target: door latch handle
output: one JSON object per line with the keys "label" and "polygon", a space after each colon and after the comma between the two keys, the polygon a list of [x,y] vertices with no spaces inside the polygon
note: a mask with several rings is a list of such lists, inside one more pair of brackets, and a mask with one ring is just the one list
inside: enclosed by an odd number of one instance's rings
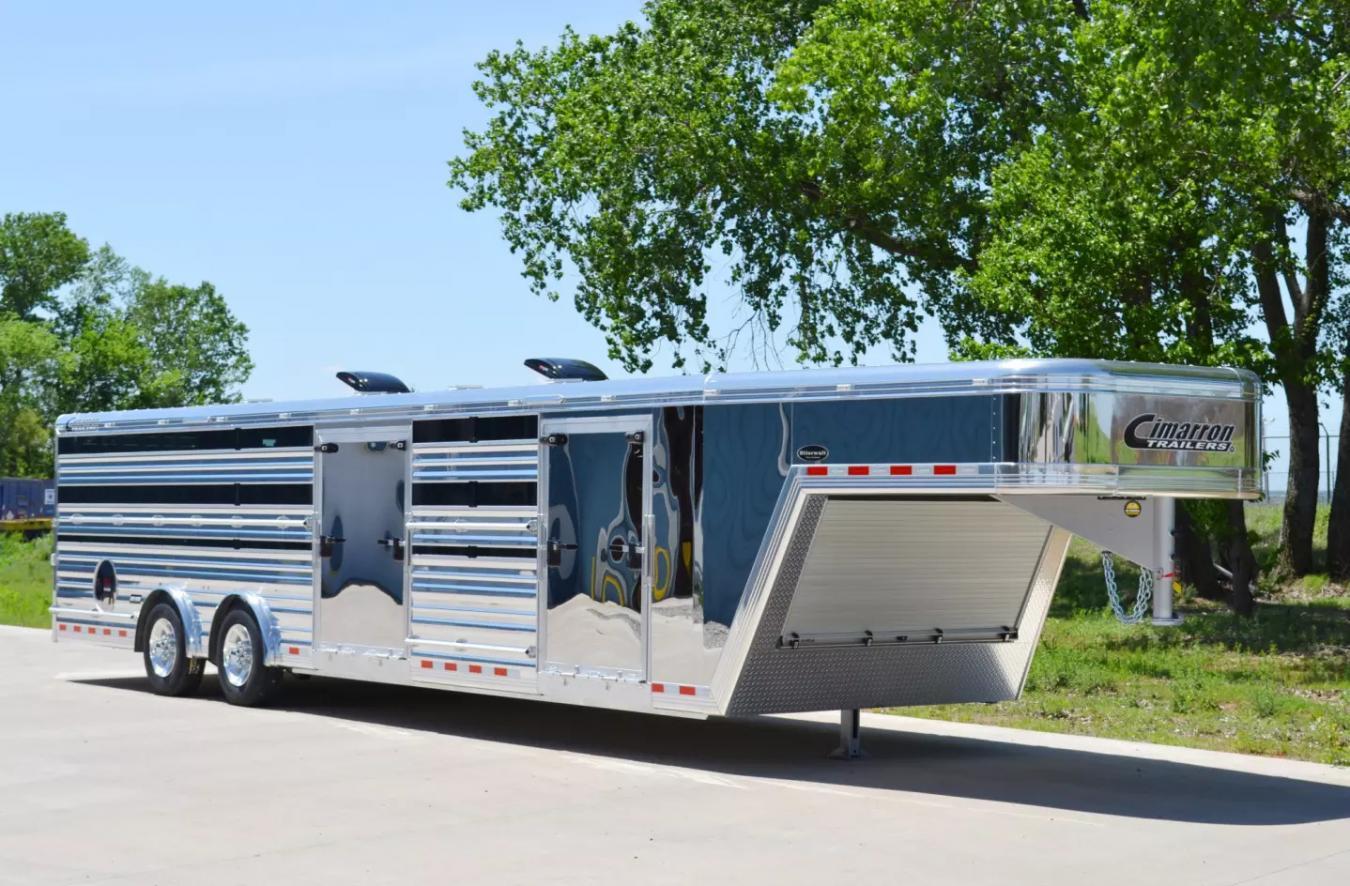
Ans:
{"label": "door latch handle", "polygon": [[562,551],[567,550],[574,551],[578,549],[577,545],[573,543],[565,543],[555,540],[549,540],[547,546],[547,565],[550,567],[557,567],[561,565]]}
{"label": "door latch handle", "polygon": [[399,561],[403,561],[405,548],[403,540],[398,538],[386,537],[377,540],[377,544],[390,549],[394,560]]}
{"label": "door latch handle", "polygon": [[320,557],[327,558],[332,556],[334,545],[345,542],[345,538],[330,536],[320,536],[319,540],[320,546]]}

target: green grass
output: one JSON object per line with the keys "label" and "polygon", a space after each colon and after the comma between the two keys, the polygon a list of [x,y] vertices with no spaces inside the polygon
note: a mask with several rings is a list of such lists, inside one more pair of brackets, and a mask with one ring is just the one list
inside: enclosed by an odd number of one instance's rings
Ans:
{"label": "green grass", "polygon": [[[1121,626],[1107,612],[1097,549],[1075,539],[1021,700],[993,705],[959,705],[896,709],[908,715],[1280,756],[1350,765],[1350,591],[1329,581],[1325,575],[1311,575],[1279,587],[1264,585],[1256,617],[1242,620],[1214,603],[1183,597],[1184,623],[1179,627]],[[0,623],[47,627],[50,593],[49,538],[26,543],[12,537],[0,537]],[[1277,506],[1252,506],[1248,511],[1259,560],[1272,562],[1280,519]],[[1121,589],[1133,589],[1137,573],[1119,563]],[[1325,514],[1319,514],[1319,544],[1325,544]]]}
{"label": "green grass", "polygon": [[52,548],[51,536],[47,536],[30,542],[24,542],[16,535],[0,533],[0,623],[34,627],[46,627],[50,625],[48,608],[51,598],[52,580],[49,559]]}

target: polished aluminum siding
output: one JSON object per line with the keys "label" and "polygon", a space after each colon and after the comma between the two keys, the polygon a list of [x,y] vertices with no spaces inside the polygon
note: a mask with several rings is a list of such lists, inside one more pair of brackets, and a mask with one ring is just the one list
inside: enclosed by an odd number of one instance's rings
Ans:
{"label": "polished aluminum siding", "polygon": [[[187,592],[197,612],[204,649],[216,610],[227,597],[247,592],[256,594],[266,603],[279,636],[282,661],[307,661],[313,634],[312,506],[258,505],[69,503],[58,505],[53,618],[99,629],[134,627],[144,600],[158,588],[177,588]],[[92,486],[156,486],[308,484],[313,480],[314,454],[308,447],[271,449],[59,455],[57,463],[60,490]],[[92,593],[95,570],[104,559],[112,562],[117,574],[117,596],[112,602],[99,602]],[[274,549],[273,543],[288,543],[296,549]]]}
{"label": "polished aluminum siding", "polygon": [[[1049,531],[1031,572],[1025,576],[1028,592],[1019,618],[1017,638],[1004,642],[883,643],[867,646],[860,643],[807,645],[794,649],[781,644],[788,615],[827,505],[825,494],[804,494],[801,506],[791,509],[791,527],[765,555],[777,568],[744,659],[721,710],[730,716],[839,708],[1008,700],[1019,695],[1071,536],[1061,528]],[[1001,504],[988,505],[1002,512],[1012,510]]]}
{"label": "polished aluminum siding", "polygon": [[414,445],[413,460],[413,482],[464,481],[536,481],[538,473],[537,440],[522,441],[490,441],[466,443],[422,443]]}
{"label": "polished aluminum siding", "polygon": [[59,457],[61,486],[90,485],[152,485],[183,484],[193,485],[239,483],[310,483],[313,478],[313,452],[308,448],[286,448],[247,450],[196,450],[180,452],[166,451],[88,455],[64,454]]}
{"label": "polished aluminum siding", "polygon": [[[537,508],[533,506],[483,506],[412,506],[406,531],[411,550],[409,654],[456,666],[451,670],[443,666],[417,675],[419,679],[464,683],[486,680],[501,688],[533,685],[538,641]],[[463,443],[421,443],[413,445],[412,474],[414,484],[485,482],[517,482],[535,485],[538,475],[538,443],[534,439]],[[470,666],[507,668],[507,678],[476,677]],[[521,556],[469,556],[468,551],[477,548],[519,551]]]}
{"label": "polished aluminum siding", "polygon": [[784,634],[825,640],[831,637],[860,639],[869,631],[879,639],[924,635],[940,630],[952,636],[971,631],[988,633],[1017,624],[1050,525],[1004,504],[985,501],[921,501],[833,498],[825,502],[812,545],[785,620]]}

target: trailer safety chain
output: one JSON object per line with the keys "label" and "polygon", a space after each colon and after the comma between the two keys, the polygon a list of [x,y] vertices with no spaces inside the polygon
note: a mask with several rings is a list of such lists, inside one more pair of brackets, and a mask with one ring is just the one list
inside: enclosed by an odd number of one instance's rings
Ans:
{"label": "trailer safety chain", "polygon": [[1113,613],[1118,621],[1123,624],[1136,624],[1143,620],[1149,609],[1154,581],[1153,574],[1149,569],[1141,567],[1137,592],[1134,603],[1130,611],[1126,612],[1119,596],[1112,553],[1104,550],[1101,556],[1108,600]]}

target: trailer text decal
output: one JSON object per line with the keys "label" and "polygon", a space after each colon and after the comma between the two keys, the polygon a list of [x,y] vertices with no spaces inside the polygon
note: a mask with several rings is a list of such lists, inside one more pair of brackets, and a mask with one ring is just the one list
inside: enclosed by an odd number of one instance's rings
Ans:
{"label": "trailer text decal", "polygon": [[1233,452],[1234,425],[1202,422],[1179,422],[1170,420],[1152,413],[1144,413],[1131,420],[1124,430],[1124,441],[1129,448],[1153,450],[1177,450],[1223,452]]}

